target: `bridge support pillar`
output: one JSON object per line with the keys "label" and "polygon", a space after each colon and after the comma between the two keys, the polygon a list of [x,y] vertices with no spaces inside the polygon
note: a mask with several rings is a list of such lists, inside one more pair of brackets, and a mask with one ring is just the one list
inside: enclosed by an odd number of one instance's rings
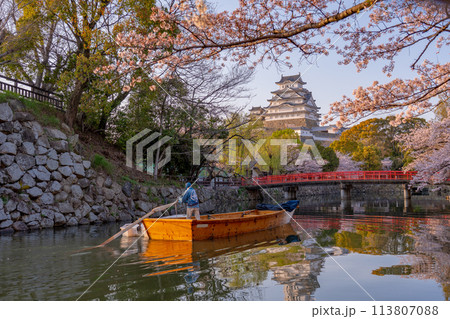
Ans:
{"label": "bridge support pillar", "polygon": [[249,189],[247,190],[249,195],[249,199],[252,201],[261,201],[263,199],[263,195],[262,194],[261,189],[257,188],[255,189]]}
{"label": "bridge support pillar", "polygon": [[295,200],[297,197],[297,187],[292,186],[288,186],[283,188],[284,192],[284,196],[285,200]]}
{"label": "bridge support pillar", "polygon": [[404,203],[404,212],[408,212],[412,210],[411,191],[411,187],[410,189],[409,184],[403,184]]}
{"label": "bridge support pillar", "polygon": [[350,213],[352,212],[351,201],[351,189],[353,188],[352,184],[341,184],[341,208],[342,212]]}

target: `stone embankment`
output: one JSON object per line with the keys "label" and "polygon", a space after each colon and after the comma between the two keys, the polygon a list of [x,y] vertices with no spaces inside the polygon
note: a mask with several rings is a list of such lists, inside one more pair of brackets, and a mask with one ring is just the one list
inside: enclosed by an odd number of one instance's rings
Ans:
{"label": "stone embankment", "polygon": [[[174,187],[149,187],[120,180],[93,169],[90,161],[85,159],[74,151],[78,138],[67,126],[63,125],[61,129],[42,126],[17,100],[12,102],[0,104],[0,233],[64,226],[72,226],[96,223],[133,220],[143,215],[159,204],[174,201],[184,190]],[[203,212],[210,212],[227,196],[235,197],[240,194],[236,189],[218,193],[206,188],[198,191]]]}

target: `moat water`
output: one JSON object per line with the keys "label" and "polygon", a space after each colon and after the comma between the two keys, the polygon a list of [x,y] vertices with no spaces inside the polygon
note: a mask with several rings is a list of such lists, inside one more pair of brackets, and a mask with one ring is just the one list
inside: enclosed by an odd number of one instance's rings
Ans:
{"label": "moat water", "polygon": [[443,198],[439,199],[423,196],[413,196],[413,207],[405,211],[402,199],[380,200],[354,200],[351,211],[341,211],[338,199],[301,199],[301,208],[289,225],[281,228],[227,239],[194,243],[139,240],[135,238],[121,238],[101,249],[79,252],[83,248],[97,245],[119,230],[120,224],[96,225],[20,233],[0,237],[0,300],[373,300],[448,300],[450,293],[450,202]]}

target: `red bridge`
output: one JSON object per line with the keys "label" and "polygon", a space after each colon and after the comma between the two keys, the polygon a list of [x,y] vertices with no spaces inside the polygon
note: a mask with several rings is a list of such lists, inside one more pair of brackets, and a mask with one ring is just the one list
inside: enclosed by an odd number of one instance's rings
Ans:
{"label": "red bridge", "polygon": [[330,172],[304,173],[284,175],[274,175],[249,179],[248,180],[242,179],[242,186],[249,188],[255,188],[260,186],[265,187],[269,187],[292,186],[302,184],[325,184],[370,183],[398,183],[405,184],[412,180],[417,172],[411,171],[407,172],[397,171],[345,171],[343,172]]}
{"label": "red bridge", "polygon": [[[214,182],[214,186],[241,186],[246,188],[251,199],[260,201],[263,197],[263,188],[283,188],[285,199],[297,199],[297,191],[299,187],[310,185],[339,185],[341,190],[341,205],[343,210],[347,211],[351,210],[351,191],[354,184],[403,184],[404,204],[405,211],[409,211],[412,207],[411,202],[411,189],[408,184],[418,172],[412,171],[407,172],[397,171],[344,171],[342,172],[330,172],[304,173],[284,175],[274,175],[249,179],[229,179],[223,178],[223,180],[216,178]],[[200,181],[209,185],[212,181]],[[445,184],[450,184],[450,178],[448,178]]]}
{"label": "red bridge", "polygon": [[340,185],[341,193],[341,206],[342,210],[348,212],[352,210],[351,205],[351,190],[354,184],[403,184],[404,196],[404,208],[406,212],[412,209],[411,198],[411,190],[408,184],[418,172],[386,171],[348,171],[346,172],[332,172],[304,173],[285,175],[277,175],[254,178],[250,180],[242,179],[242,185],[249,191],[250,197],[254,200],[262,200],[262,188],[269,188],[282,187],[284,192],[285,199],[297,199],[297,191],[299,187],[310,185],[327,185],[334,184]]}

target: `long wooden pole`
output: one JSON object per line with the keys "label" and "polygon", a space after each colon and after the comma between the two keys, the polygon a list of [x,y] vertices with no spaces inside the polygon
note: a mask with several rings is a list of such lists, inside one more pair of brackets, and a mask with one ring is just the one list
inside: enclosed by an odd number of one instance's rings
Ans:
{"label": "long wooden pole", "polygon": [[160,206],[154,208],[148,213],[117,233],[99,245],[91,248],[99,248],[104,246],[120,236],[121,235],[130,229],[134,226],[142,222],[144,219],[149,217],[155,213],[169,208],[173,205],[177,205],[177,201],[174,202],[169,204],[168,204]]}

